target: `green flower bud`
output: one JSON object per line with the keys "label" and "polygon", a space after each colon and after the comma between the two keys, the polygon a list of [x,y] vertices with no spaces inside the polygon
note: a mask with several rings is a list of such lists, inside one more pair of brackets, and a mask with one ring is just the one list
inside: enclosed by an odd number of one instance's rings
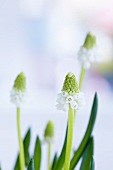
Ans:
{"label": "green flower bud", "polygon": [[46,138],[53,139],[54,137],[54,123],[51,121],[49,121],[46,126],[44,134],[45,139]]}
{"label": "green flower bud", "polygon": [[94,34],[90,33],[87,34],[87,35],[83,46],[89,50],[89,49],[93,48],[96,44],[96,36]]}
{"label": "green flower bud", "polygon": [[63,91],[67,92],[71,95],[76,93],[79,92],[79,86],[76,79],[74,74],[69,72],[66,76],[64,82],[62,90]]}
{"label": "green flower bud", "polygon": [[18,90],[24,92],[26,89],[26,78],[23,72],[21,72],[17,77],[14,82],[14,86],[13,87]]}

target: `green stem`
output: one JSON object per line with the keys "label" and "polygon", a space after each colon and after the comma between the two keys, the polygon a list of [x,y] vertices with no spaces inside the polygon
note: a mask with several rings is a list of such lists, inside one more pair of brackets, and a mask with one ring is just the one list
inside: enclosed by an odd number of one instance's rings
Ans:
{"label": "green stem", "polygon": [[52,143],[48,142],[48,170],[52,169],[51,168],[51,161],[50,163],[51,155],[51,144]]}
{"label": "green stem", "polygon": [[72,148],[73,135],[74,125],[74,111],[69,104],[68,118],[68,131],[67,138],[66,151],[65,162],[64,166],[64,170],[69,170],[70,165],[70,161]]}
{"label": "green stem", "polygon": [[76,110],[74,110],[74,119],[75,121],[76,114]]}
{"label": "green stem", "polygon": [[20,164],[20,170],[24,170],[25,166],[24,154],[24,150],[23,143],[21,136],[20,123],[20,108],[17,108],[17,126],[18,134],[18,138],[20,150],[19,158]]}
{"label": "green stem", "polygon": [[80,75],[79,85],[79,89],[81,89],[84,77],[85,73],[85,70],[83,66],[82,67]]}

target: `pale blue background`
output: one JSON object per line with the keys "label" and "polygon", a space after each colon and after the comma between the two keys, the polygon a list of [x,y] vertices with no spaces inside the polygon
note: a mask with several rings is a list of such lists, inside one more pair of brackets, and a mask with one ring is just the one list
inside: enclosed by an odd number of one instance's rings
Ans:
{"label": "pale blue background", "polygon": [[[27,97],[26,102],[23,106],[21,115],[22,135],[23,137],[28,127],[32,127],[32,136],[31,153],[33,152],[33,148],[36,135],[39,134],[43,141],[43,132],[46,124],[49,119],[51,119],[55,122],[56,136],[55,142],[53,145],[52,155],[57,149],[59,152],[63,143],[64,134],[66,126],[67,114],[63,112],[58,112],[55,107],[56,96],[60,91],[64,78],[68,71],[74,72],[78,79],[80,71],[80,66],[77,60],[77,52],[80,46],[83,42],[87,31],[92,30],[96,33],[102,54],[104,62],[111,61],[113,60],[112,46],[112,8],[113,4],[111,0],[106,1],[101,0],[83,1],[82,0],[76,1],[73,0],[69,1],[58,0],[54,1],[49,0],[43,1],[45,0],[36,1],[38,0],[20,0],[16,1],[12,0],[1,0],[0,3],[0,159],[3,170],[12,170],[18,149],[17,133],[16,128],[16,118],[15,107],[10,102],[9,93],[12,87],[14,79],[21,70],[25,72],[27,79]],[[113,72],[105,73],[107,72],[102,73],[98,69],[93,67],[93,69],[87,72],[86,78],[84,82],[83,90],[86,97],[86,105],[79,113],[78,111],[75,124],[74,143],[75,148],[77,147],[85,131],[87,124],[95,91],[98,91],[99,101],[99,109],[96,123],[94,131],[95,145],[95,152],[94,156],[96,164],[96,170],[112,170],[113,164],[113,117],[113,83],[112,85],[113,76]],[[42,161],[42,170],[46,170],[46,145],[43,145],[43,151],[44,155]],[[103,21],[103,16],[107,13],[109,16],[109,23],[107,20]],[[108,82],[105,77],[109,78],[111,83]],[[101,19],[104,23],[99,23]],[[75,170],[79,170],[78,166]]]}

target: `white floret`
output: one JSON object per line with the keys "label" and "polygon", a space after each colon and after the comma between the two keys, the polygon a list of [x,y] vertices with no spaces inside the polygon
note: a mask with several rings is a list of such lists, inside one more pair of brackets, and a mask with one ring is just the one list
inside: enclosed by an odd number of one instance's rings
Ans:
{"label": "white floret", "polygon": [[24,104],[26,97],[26,92],[21,91],[14,88],[13,87],[10,93],[11,102],[15,104],[17,106],[15,107],[20,107],[23,102]]}
{"label": "white floret", "polygon": [[58,94],[58,97],[56,101],[57,103],[56,108],[59,110],[68,111],[69,109],[69,103],[70,105],[72,108],[72,109],[77,110],[78,110],[84,106],[85,102],[85,100],[84,93],[80,92],[76,93],[73,95],[71,95],[66,92],[66,95],[63,95],[64,92],[60,92],[62,93]]}
{"label": "white floret", "polygon": [[100,62],[101,60],[101,54],[100,54],[98,46],[94,46],[93,48],[89,49],[87,49],[83,46],[82,46],[79,51],[78,54],[78,59],[85,69],[89,69],[91,65],[91,63],[96,62]]}
{"label": "white floret", "polygon": [[53,143],[54,142],[54,138],[52,137],[46,136],[48,137],[44,137],[44,143]]}

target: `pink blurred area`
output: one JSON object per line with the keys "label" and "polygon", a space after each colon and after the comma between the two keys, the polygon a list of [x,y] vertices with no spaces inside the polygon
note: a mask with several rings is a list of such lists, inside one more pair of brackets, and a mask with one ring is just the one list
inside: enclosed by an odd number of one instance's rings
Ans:
{"label": "pink blurred area", "polygon": [[[94,94],[97,90],[99,98],[99,111],[96,126],[94,133],[96,146],[95,147],[95,155],[96,169],[101,170],[112,169],[113,165],[112,161],[113,153],[113,141],[112,128],[113,110],[112,106],[113,100],[113,70],[112,66],[113,60],[113,38],[112,34],[113,22],[112,8],[113,4],[113,0],[91,0],[93,1],[87,0],[86,1],[80,0],[69,0],[71,1],[57,0],[53,1],[49,0],[46,1],[42,0],[20,0],[16,1],[12,0],[1,0],[0,3],[0,92],[1,96],[0,103],[0,132],[1,136],[0,145],[0,160],[3,168],[6,170],[11,170],[18,150],[18,146],[16,132],[16,126],[15,109],[10,102],[9,93],[12,87],[14,79],[21,70],[25,72],[27,79],[27,89],[28,97],[23,109],[22,122],[23,134],[25,134],[26,129],[31,126],[33,130],[33,143],[36,133],[43,134],[43,130],[46,122],[50,119],[54,121],[56,128],[57,144],[54,144],[53,151],[60,150],[61,148],[61,142],[59,139],[63,140],[63,136],[67,115],[58,112],[55,107],[56,94],[61,90],[63,81],[66,74],[70,71],[75,73],[78,81],[81,67],[77,59],[77,53],[80,47],[83,43],[86,35],[88,31],[93,31],[96,35],[98,44],[102,53],[102,63],[93,66],[86,74],[83,86],[83,90],[86,96],[86,106],[78,115],[76,126],[76,135],[77,141],[73,140],[78,144],[84,132],[88,119]],[[47,160],[45,155],[43,162]],[[44,169],[45,164],[41,166]]]}

